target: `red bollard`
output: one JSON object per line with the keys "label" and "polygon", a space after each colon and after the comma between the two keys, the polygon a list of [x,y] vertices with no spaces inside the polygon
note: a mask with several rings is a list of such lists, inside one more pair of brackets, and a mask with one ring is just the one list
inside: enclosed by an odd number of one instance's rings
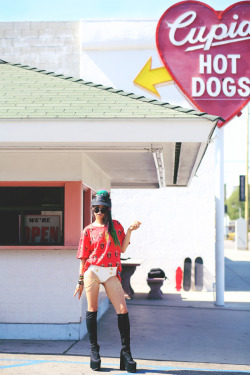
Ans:
{"label": "red bollard", "polygon": [[181,267],[178,267],[176,270],[176,290],[179,291],[181,290],[182,282],[183,273]]}

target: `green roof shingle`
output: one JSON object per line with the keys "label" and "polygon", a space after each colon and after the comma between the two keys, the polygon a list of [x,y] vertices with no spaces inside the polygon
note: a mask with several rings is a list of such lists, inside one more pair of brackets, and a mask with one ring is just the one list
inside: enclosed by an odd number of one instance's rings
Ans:
{"label": "green roof shingle", "polygon": [[174,105],[131,93],[94,83],[35,68],[32,68],[26,65],[12,64],[0,60],[0,119],[29,119],[36,118],[47,119],[60,118],[58,119],[70,118],[74,119],[101,118],[138,118],[203,118],[213,121],[224,120],[219,117]]}

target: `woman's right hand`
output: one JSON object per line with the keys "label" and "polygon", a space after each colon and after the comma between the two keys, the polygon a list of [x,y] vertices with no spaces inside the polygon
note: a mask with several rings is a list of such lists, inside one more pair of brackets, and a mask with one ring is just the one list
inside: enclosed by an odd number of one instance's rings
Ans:
{"label": "woman's right hand", "polygon": [[131,231],[136,230],[140,227],[141,223],[142,222],[136,221],[131,225],[130,224],[129,230]]}
{"label": "woman's right hand", "polygon": [[74,294],[74,298],[78,293],[78,299],[80,299],[83,291],[83,285],[77,284]]}

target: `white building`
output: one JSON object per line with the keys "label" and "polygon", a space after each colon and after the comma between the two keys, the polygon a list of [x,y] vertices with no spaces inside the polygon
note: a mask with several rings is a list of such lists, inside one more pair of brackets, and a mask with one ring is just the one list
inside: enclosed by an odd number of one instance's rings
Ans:
{"label": "white building", "polygon": [[[204,264],[204,290],[212,290],[215,273],[214,143],[210,143],[218,118],[180,107],[176,104],[181,97],[173,87],[161,89],[162,99],[174,105],[143,98],[142,91],[133,86],[133,80],[150,56],[157,59],[154,38],[156,21],[108,21],[104,22],[44,22],[0,23],[3,36],[0,42],[2,60],[10,63],[0,63],[1,84],[0,141],[1,157],[0,161],[1,223],[5,228],[0,246],[1,265],[0,324],[2,338],[65,339],[81,339],[86,331],[84,322],[86,302],[74,300],[72,296],[77,278],[79,263],[75,258],[79,236],[83,226],[90,222],[90,197],[99,188],[112,189],[113,217],[119,219],[126,228],[135,218],[142,222],[141,230],[135,233],[126,256],[140,258],[143,263],[135,273],[135,292],[145,288],[147,273],[152,267],[162,267],[171,282],[163,287],[165,291],[175,290],[175,273],[178,266],[183,268],[184,258],[202,257]],[[46,229],[26,223],[35,216],[50,220],[55,215],[57,221],[53,228]],[[107,298],[102,290],[99,305],[101,315],[108,306]],[[173,96],[173,103],[168,96]]]}

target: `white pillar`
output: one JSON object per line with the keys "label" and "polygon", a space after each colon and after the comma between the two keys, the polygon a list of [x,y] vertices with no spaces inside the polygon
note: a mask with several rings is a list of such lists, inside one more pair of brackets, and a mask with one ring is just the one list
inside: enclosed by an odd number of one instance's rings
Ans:
{"label": "white pillar", "polygon": [[216,215],[216,237],[215,250],[216,272],[216,305],[220,306],[224,306],[225,275],[224,248],[224,127],[220,128],[217,128],[215,134],[216,134],[215,143],[215,193]]}

